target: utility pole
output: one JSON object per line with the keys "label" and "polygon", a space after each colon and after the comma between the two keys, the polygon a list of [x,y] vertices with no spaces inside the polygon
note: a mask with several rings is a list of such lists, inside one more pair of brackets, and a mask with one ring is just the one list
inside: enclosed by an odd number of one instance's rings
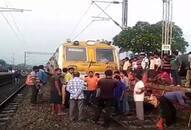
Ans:
{"label": "utility pole", "polygon": [[26,68],[26,58],[27,52],[25,50],[24,55],[24,65]]}
{"label": "utility pole", "polygon": [[172,37],[172,30],[173,26],[172,21],[173,8],[173,4],[172,0],[163,0],[163,13],[162,28],[162,51],[161,55],[163,56],[165,54],[171,54]]}
{"label": "utility pole", "polygon": [[122,30],[127,30],[128,26],[128,0],[123,0],[122,5]]}

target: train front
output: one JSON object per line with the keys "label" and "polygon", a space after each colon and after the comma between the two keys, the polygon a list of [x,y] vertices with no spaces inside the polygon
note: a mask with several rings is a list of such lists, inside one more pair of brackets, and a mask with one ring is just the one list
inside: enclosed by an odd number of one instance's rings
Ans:
{"label": "train front", "polygon": [[102,74],[103,76],[104,71],[107,69],[118,70],[119,68],[119,60],[118,53],[114,47],[106,43],[102,42],[91,42],[93,41],[81,42],[76,41],[71,43],[66,43],[62,46],[59,48],[59,52],[58,63],[59,67],[62,68],[67,67],[65,68],[73,67],[83,75],[85,75],[88,73],[87,72],[91,71]]}

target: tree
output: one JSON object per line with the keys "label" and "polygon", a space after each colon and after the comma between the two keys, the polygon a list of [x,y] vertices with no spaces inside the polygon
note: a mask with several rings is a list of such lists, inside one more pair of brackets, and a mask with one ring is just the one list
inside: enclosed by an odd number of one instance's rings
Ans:
{"label": "tree", "polygon": [[6,66],[6,62],[4,60],[0,59],[0,63],[2,66]]}
{"label": "tree", "polygon": [[[144,51],[149,52],[154,52],[159,51],[161,50],[162,42],[162,23],[161,21],[155,24],[149,24],[148,22],[144,22],[138,21],[135,26],[131,27],[130,27],[126,30],[121,31],[120,33],[113,38],[113,43],[121,48],[125,49],[127,51],[140,52]],[[186,42],[183,36],[183,34],[182,29],[173,23],[173,27],[172,46],[172,50],[178,50],[183,53],[184,52],[186,51],[186,47],[188,46],[188,42]]]}

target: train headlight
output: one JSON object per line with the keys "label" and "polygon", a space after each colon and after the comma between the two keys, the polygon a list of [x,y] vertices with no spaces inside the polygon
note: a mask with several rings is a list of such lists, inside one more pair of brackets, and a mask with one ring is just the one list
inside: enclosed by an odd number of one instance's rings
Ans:
{"label": "train headlight", "polygon": [[78,46],[79,45],[79,41],[75,41],[74,40],[73,45]]}

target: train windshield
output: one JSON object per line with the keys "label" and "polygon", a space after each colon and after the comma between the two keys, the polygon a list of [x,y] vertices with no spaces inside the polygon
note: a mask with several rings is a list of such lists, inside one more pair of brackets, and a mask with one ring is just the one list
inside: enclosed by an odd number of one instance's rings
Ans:
{"label": "train windshield", "polygon": [[67,48],[66,53],[66,60],[69,61],[86,61],[86,49],[84,48]]}
{"label": "train windshield", "polygon": [[114,62],[113,54],[113,50],[111,49],[96,49],[96,58],[97,62]]}

